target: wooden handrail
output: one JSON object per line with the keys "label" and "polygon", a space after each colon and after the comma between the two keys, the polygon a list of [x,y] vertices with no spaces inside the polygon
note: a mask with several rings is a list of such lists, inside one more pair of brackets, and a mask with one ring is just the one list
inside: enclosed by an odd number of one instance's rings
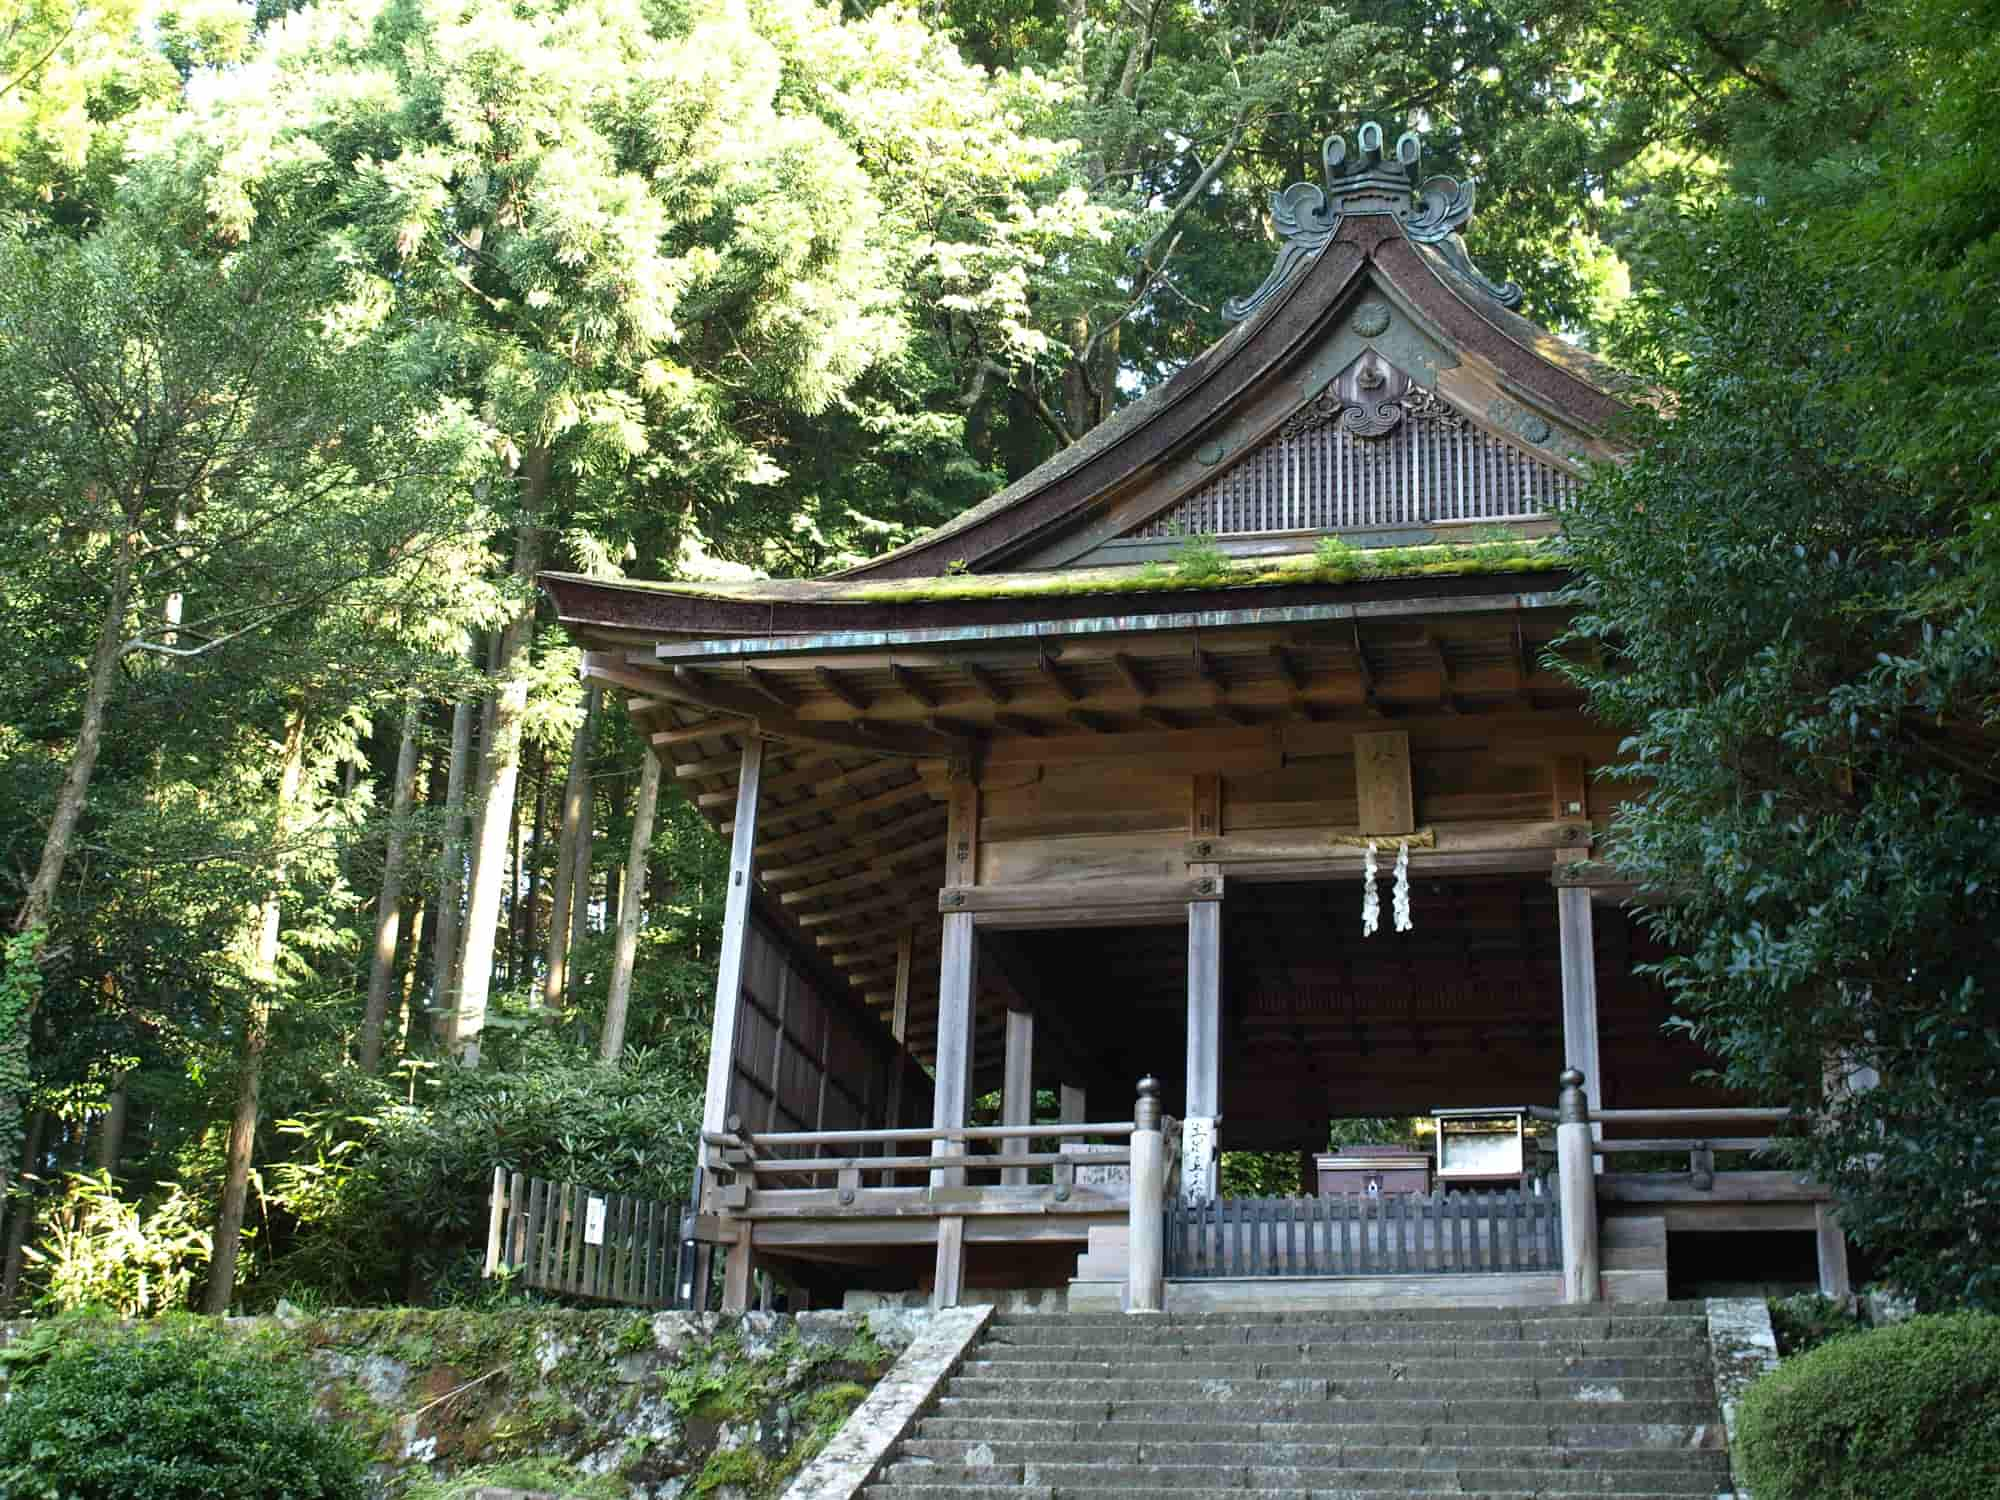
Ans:
{"label": "wooden handrail", "polygon": [[1068,1139],[1093,1136],[1123,1138],[1131,1136],[1135,1126],[1129,1121],[1095,1124],[1078,1123],[980,1127],[908,1128],[843,1131],[818,1131],[785,1133],[703,1132],[702,1140],[710,1146],[768,1150],[790,1147],[945,1142],[1039,1138]]}
{"label": "wooden handrail", "polygon": [[1779,1123],[1793,1119],[1793,1112],[1783,1108],[1743,1108],[1639,1109],[1598,1109],[1591,1112],[1590,1119],[1596,1123],[1653,1124],[1672,1125],[1679,1124],[1700,1125],[1723,1120]]}
{"label": "wooden handrail", "polygon": [[1684,1152],[1692,1150],[1727,1151],[1761,1151],[1771,1146],[1777,1138],[1765,1137],[1694,1138],[1666,1138],[1598,1141],[1593,1143],[1592,1149],[1595,1154]]}
{"label": "wooden handrail", "polygon": [[740,1172],[780,1175],[853,1170],[872,1173],[886,1170],[923,1171],[957,1168],[977,1170],[1073,1164],[1095,1167],[1130,1165],[1130,1151],[1116,1151],[1082,1157],[1060,1153],[1038,1153],[1006,1156],[953,1153],[911,1156],[818,1158],[761,1158],[734,1169]]}

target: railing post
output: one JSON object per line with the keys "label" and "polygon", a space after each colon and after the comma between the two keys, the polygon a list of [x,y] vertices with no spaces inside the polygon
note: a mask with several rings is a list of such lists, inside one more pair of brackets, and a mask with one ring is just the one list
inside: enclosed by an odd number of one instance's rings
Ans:
{"label": "railing post", "polygon": [[1159,1313],[1164,1311],[1164,1232],[1165,1156],[1159,1080],[1150,1075],[1139,1082],[1130,1147],[1127,1313]]}
{"label": "railing post", "polygon": [[1599,1254],[1593,1143],[1583,1073],[1571,1067],[1560,1074],[1557,1110],[1558,1177],[1562,1222],[1564,1303],[1575,1304],[1594,1302],[1600,1299]]}

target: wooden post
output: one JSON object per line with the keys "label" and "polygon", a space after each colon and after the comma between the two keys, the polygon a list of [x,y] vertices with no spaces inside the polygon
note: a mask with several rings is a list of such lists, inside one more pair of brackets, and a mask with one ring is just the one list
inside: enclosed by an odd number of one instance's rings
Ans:
{"label": "wooden post", "polygon": [[495,1275],[499,1267],[501,1258],[503,1222],[507,1204],[507,1174],[504,1168],[496,1166],[493,1171],[488,1232],[484,1275],[489,1278]]}
{"label": "wooden post", "polygon": [[[885,1128],[897,1128],[901,1125],[905,1075],[910,1063],[906,1050],[913,967],[914,929],[901,933],[897,946],[897,959],[891,1029],[898,1047],[889,1084],[884,1123]],[[885,1154],[893,1154],[893,1148],[885,1147]]]}
{"label": "wooden post", "polygon": [[1820,1202],[1815,1205],[1815,1226],[1819,1289],[1821,1296],[1844,1301],[1852,1295],[1846,1239],[1840,1227],[1832,1203]]}
{"label": "wooden post", "polygon": [[[1002,1111],[1001,1124],[1006,1125],[1027,1125],[1033,1123],[1033,1047],[1034,1017],[1032,1012],[1009,1010],[1006,1016]],[[1027,1155],[1031,1142],[1027,1137],[1002,1141],[999,1152],[1003,1157]],[[1007,1167],[1001,1171],[1001,1185],[1025,1186],[1028,1181],[1028,1170],[1021,1167]]]}
{"label": "wooden post", "polygon": [[[1594,944],[1594,922],[1588,887],[1562,887],[1557,892],[1562,1000],[1564,1065],[1584,1075],[1588,1108],[1593,1117],[1603,1107]],[[1601,1126],[1592,1125],[1593,1139],[1601,1139]],[[1602,1161],[1596,1161],[1594,1170],[1602,1170]]]}
{"label": "wooden post", "polygon": [[[965,1125],[972,1066],[972,1042],[977,953],[976,935],[972,913],[949,913],[943,919],[938,1028],[936,1040],[933,1126],[940,1130],[961,1130]],[[939,1220],[933,1307],[940,1309],[958,1305],[963,1282],[964,1218],[947,1215]],[[964,1187],[965,1170],[958,1167],[937,1169],[931,1173],[932,1189]],[[934,1155],[959,1155],[965,1151],[964,1141],[938,1140],[933,1143]]]}
{"label": "wooden post", "polygon": [[[703,1119],[704,1132],[721,1132],[729,1113],[754,874],[754,851],[764,749],[762,740],[748,739],[742,751],[721,944]],[[746,1311],[749,1290],[750,1244],[746,1222],[729,1254],[725,1269],[724,1306],[727,1311]],[[697,1257],[698,1297],[705,1286],[708,1257],[705,1253]]]}
{"label": "wooden post", "polygon": [[1560,1074],[1557,1113],[1558,1179],[1560,1193],[1564,1302],[1572,1305],[1600,1301],[1599,1246],[1590,1113],[1583,1075],[1572,1066]]}
{"label": "wooden post", "polygon": [[743,748],[737,794],[723,932],[719,952],[719,964],[702,1130],[720,1133],[728,1115],[754,875],[754,851],[765,743],[753,737]]}
{"label": "wooden post", "polygon": [[1165,1161],[1159,1079],[1149,1076],[1139,1082],[1134,1118],[1135,1130],[1130,1139],[1130,1193],[1128,1215],[1128,1279],[1125,1311],[1132,1314],[1164,1312],[1164,1220]]}
{"label": "wooden post", "polygon": [[1084,1087],[1064,1083],[1059,1089],[1060,1107],[1059,1122],[1066,1124],[1080,1124],[1086,1122],[1087,1096]]}
{"label": "wooden post", "polygon": [[1221,906],[1218,900],[1205,899],[1188,902],[1188,995],[1183,1173],[1183,1193],[1193,1201],[1211,1200],[1216,1196],[1217,1168],[1214,1146],[1220,1099]]}

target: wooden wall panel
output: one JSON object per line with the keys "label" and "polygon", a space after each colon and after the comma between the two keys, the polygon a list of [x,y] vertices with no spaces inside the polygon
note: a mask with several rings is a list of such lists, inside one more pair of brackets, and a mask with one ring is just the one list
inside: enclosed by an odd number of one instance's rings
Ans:
{"label": "wooden wall panel", "polygon": [[979,880],[981,884],[1034,884],[1088,881],[1183,879],[1187,876],[1185,810],[1174,827],[1154,833],[1117,835],[1026,838],[982,844]]}
{"label": "wooden wall panel", "polygon": [[1120,833],[1173,829],[1185,834],[1189,781],[1185,774],[1163,773],[1128,764],[1052,766],[1034,784],[985,790],[981,800],[980,842],[1053,836]]}

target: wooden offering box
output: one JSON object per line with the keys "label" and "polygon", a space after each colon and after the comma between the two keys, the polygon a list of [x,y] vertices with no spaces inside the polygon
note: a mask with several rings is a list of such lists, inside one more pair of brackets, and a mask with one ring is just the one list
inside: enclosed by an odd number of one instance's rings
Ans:
{"label": "wooden offering box", "polygon": [[1365,1144],[1342,1147],[1338,1153],[1316,1155],[1319,1195],[1361,1194],[1369,1196],[1422,1195],[1430,1192],[1431,1158],[1421,1150],[1404,1146]]}

